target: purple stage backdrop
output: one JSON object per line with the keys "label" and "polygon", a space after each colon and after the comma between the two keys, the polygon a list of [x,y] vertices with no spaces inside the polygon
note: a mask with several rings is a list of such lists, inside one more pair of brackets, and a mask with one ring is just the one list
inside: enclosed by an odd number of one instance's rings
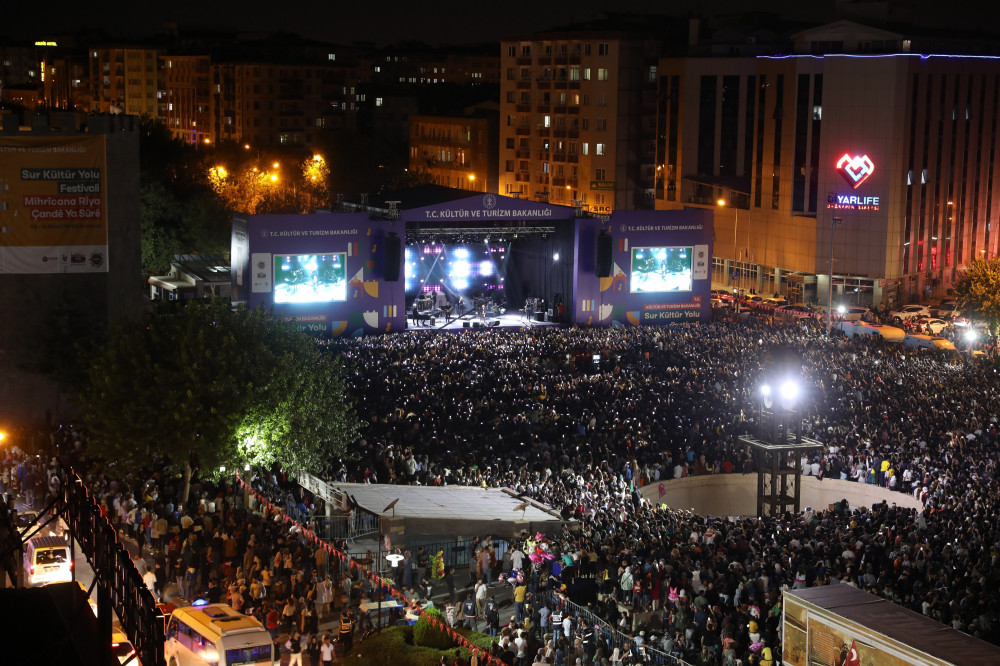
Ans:
{"label": "purple stage backdrop", "polygon": [[[713,233],[711,211],[689,209],[681,211],[616,211],[607,223],[594,219],[578,219],[576,233],[576,271],[573,321],[581,325],[604,326],[615,324],[651,325],[679,322],[709,321],[711,314],[710,294]],[[597,277],[598,237],[602,231],[610,236],[612,262],[608,277]]]}
{"label": "purple stage backdrop", "polygon": [[233,300],[252,307],[263,306],[296,320],[302,329],[312,334],[338,336],[404,330],[404,283],[401,271],[397,281],[386,281],[386,238],[399,226],[389,221],[371,219],[368,213],[318,213],[311,215],[263,215],[234,218],[232,240]]}
{"label": "purple stage backdrop", "polygon": [[[564,243],[567,254],[572,249],[575,261],[519,265],[517,280],[546,282],[548,290],[569,295],[565,321],[591,326],[644,325],[709,320],[712,249],[712,211],[618,211],[607,220],[591,218],[575,219],[571,209],[487,194],[419,209],[401,210],[399,221],[373,220],[368,213],[320,213],[309,215],[267,215],[234,217],[232,236],[232,290],[234,302],[268,308],[295,320],[303,330],[318,336],[360,335],[404,330],[406,297],[403,259],[407,227],[505,227],[553,224],[554,235],[547,243]],[[597,277],[599,243],[611,251],[605,259],[607,277]],[[397,236],[399,254],[386,250],[388,238]],[[398,264],[387,272],[387,256]],[[597,240],[602,233],[611,237],[607,242]],[[526,289],[539,289],[541,285],[530,284]]]}

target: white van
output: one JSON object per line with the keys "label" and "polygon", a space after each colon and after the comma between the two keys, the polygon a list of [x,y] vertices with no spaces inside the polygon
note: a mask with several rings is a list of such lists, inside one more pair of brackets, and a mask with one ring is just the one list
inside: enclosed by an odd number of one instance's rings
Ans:
{"label": "white van", "polygon": [[73,574],[73,564],[68,545],[64,538],[52,536],[41,536],[30,539],[24,549],[24,570],[25,582],[28,587],[41,586],[53,583],[71,582]]}
{"label": "white van", "polygon": [[174,610],[167,625],[164,649],[164,656],[168,666],[200,666],[208,664],[215,666],[247,666],[252,665],[271,666],[273,662],[273,642],[269,633],[257,619],[241,614],[225,603],[182,607]]}

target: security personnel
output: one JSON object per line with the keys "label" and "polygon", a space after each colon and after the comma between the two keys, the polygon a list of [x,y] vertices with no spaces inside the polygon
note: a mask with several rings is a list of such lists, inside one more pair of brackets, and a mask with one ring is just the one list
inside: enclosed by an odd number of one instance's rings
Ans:
{"label": "security personnel", "polygon": [[345,650],[351,650],[353,643],[353,615],[351,611],[345,608],[342,612],[340,617],[339,632],[339,639]]}

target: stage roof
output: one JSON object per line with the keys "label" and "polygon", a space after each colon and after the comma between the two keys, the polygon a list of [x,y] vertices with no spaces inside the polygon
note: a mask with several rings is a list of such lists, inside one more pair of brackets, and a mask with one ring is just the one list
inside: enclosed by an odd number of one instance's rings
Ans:
{"label": "stage roof", "polygon": [[[388,484],[340,484],[330,483],[332,487],[353,497],[358,505],[379,515],[395,499],[399,499],[394,508],[396,517],[447,520],[488,520],[544,522],[563,522],[558,512],[532,500],[524,510],[513,510],[527,500],[519,499],[511,490],[470,486],[408,486]],[[393,516],[393,509],[383,515]]]}

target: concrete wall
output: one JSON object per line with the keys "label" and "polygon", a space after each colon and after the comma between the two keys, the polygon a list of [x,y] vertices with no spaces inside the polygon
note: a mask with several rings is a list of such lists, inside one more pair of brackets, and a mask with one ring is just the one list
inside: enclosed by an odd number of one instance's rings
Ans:
{"label": "concrete wall", "polygon": [[[661,497],[658,483],[653,483],[641,489],[642,496],[654,503],[664,503],[676,509],[692,509],[700,515],[724,516],[739,515],[756,515],[757,473],[695,476],[661,482],[665,493]],[[902,507],[922,509],[922,504],[911,495],[888,490],[874,485],[838,480],[819,480],[815,476],[802,477],[801,498],[801,507],[825,508],[845,498],[851,506],[870,506],[884,500]]]}

